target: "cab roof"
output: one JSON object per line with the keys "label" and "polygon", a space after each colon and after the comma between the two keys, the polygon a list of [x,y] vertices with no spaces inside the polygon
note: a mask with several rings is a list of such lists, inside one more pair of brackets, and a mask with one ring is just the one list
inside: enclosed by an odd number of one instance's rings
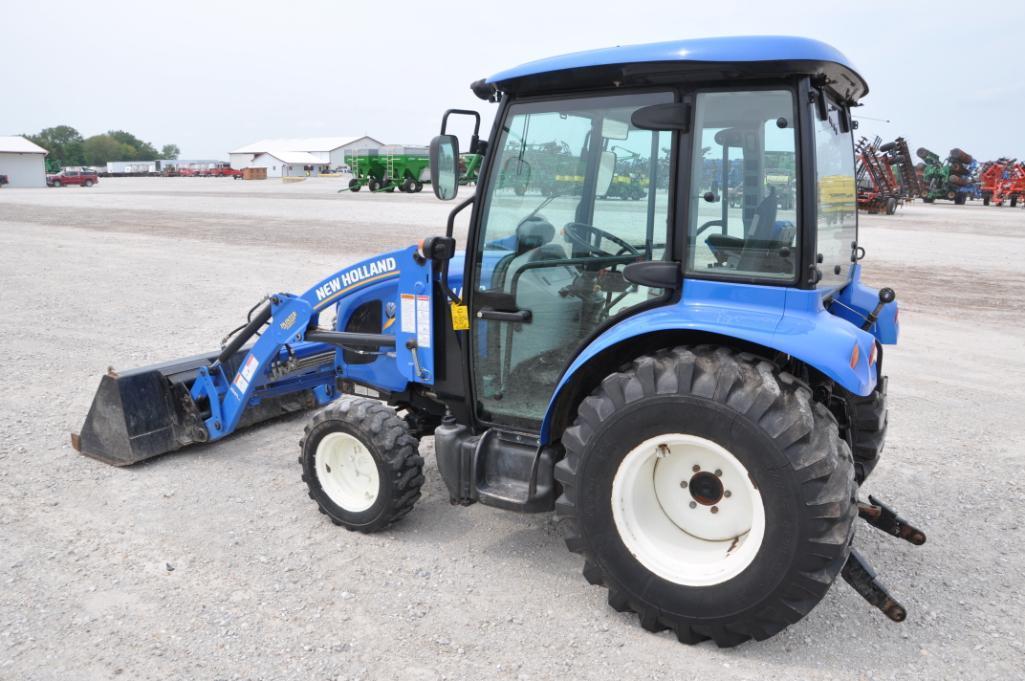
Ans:
{"label": "cab roof", "polygon": [[681,79],[717,82],[759,78],[774,78],[798,75],[821,76],[829,88],[845,101],[853,103],[868,94],[868,86],[850,61],[837,49],[825,43],[808,38],[780,36],[737,36],[693,39],[607,48],[573,53],[530,62],[492,75],[474,89],[480,94],[481,87],[518,95],[630,85],[662,84]]}

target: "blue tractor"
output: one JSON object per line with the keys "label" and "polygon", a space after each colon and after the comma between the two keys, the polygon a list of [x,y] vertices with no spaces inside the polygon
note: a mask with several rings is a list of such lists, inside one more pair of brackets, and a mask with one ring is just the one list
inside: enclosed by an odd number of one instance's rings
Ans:
{"label": "blue tractor", "polygon": [[[484,504],[519,512],[555,512],[570,550],[582,555],[585,579],[606,588],[612,608],[635,612],[648,631],[670,629],[686,644],[712,639],[720,647],[770,637],[809,613],[839,575],[895,622],[906,616],[853,546],[856,519],[919,545],[926,536],[859,488],[878,462],[888,424],[882,347],[898,341],[898,309],[892,289],[872,289],[861,282],[851,110],[867,92],[867,84],[840,52],[820,42],[795,37],[703,39],[596,50],[528,63],[472,84],[474,94],[498,106],[490,140],[480,139],[478,112],[449,110],[431,147],[433,189],[443,201],[457,196],[459,140],[446,132],[450,117],[471,116],[475,129],[467,150],[485,158],[476,192],[451,211],[447,234],[343,268],[300,294],[276,293],[258,304],[215,353],[103,377],[84,427],[72,440],[81,453],[121,466],[197,443],[217,441],[246,426],[287,413],[314,408],[298,457],[310,498],[335,524],[364,533],[380,530],[412,509],[424,480],[418,439],[433,434],[437,465],[453,505]],[[641,201],[602,201],[623,158],[649,190]],[[455,216],[469,209],[470,231],[461,251],[452,236]],[[781,184],[768,177],[781,162],[796,169],[795,181]],[[538,149],[554,139],[555,158],[541,159]],[[557,167],[558,192],[544,180]]]}

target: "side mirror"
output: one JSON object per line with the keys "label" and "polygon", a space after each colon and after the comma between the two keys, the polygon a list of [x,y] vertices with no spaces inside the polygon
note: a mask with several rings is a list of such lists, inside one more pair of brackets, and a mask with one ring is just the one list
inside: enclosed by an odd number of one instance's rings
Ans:
{"label": "side mirror", "polygon": [[437,198],[443,200],[450,200],[456,197],[458,190],[458,138],[453,135],[439,135],[432,139],[430,146],[430,164],[432,187]]}
{"label": "side mirror", "polygon": [[611,151],[603,151],[600,158],[596,184],[596,196],[602,196],[607,194],[613,178],[617,158],[615,153]]}

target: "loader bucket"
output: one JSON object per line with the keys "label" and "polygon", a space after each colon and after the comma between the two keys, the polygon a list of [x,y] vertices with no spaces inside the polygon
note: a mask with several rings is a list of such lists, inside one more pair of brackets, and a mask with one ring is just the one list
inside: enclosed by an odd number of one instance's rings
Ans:
{"label": "loader bucket", "polygon": [[[72,446],[82,454],[116,466],[126,466],[209,439],[202,421],[209,416],[203,412],[205,405],[196,405],[191,399],[190,390],[199,368],[211,364],[219,353],[210,353],[123,372],[108,371],[102,378],[80,433],[72,434]],[[268,396],[246,410],[236,427],[236,431],[259,422],[316,406],[317,402],[311,389],[301,389],[287,394]],[[284,375],[283,379],[293,378],[298,373],[315,371],[333,363],[334,351],[311,353],[301,361],[295,373]],[[233,376],[248,351],[244,348],[222,364]]]}
{"label": "loader bucket", "polygon": [[186,408],[189,387],[198,367],[207,365],[210,359],[206,354],[174,362],[118,373],[111,369],[102,378],[80,434],[72,434],[72,444],[81,453],[116,466],[128,465],[177,449],[205,437],[196,418],[190,415]]}

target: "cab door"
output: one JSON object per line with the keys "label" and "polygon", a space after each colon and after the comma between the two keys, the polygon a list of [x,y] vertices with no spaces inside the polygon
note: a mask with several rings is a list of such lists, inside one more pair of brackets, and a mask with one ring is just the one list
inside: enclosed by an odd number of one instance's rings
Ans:
{"label": "cab door", "polygon": [[623,276],[624,266],[635,262],[664,259],[669,238],[671,169],[673,133],[638,129],[631,124],[631,115],[641,107],[674,102],[674,93],[666,91],[511,103],[507,108],[500,138],[492,146],[494,152],[467,275],[471,323],[471,366],[477,418],[484,423],[536,431],[558,378],[579,345],[599,328],[641,304],[665,298],[665,292],[629,282]]}

